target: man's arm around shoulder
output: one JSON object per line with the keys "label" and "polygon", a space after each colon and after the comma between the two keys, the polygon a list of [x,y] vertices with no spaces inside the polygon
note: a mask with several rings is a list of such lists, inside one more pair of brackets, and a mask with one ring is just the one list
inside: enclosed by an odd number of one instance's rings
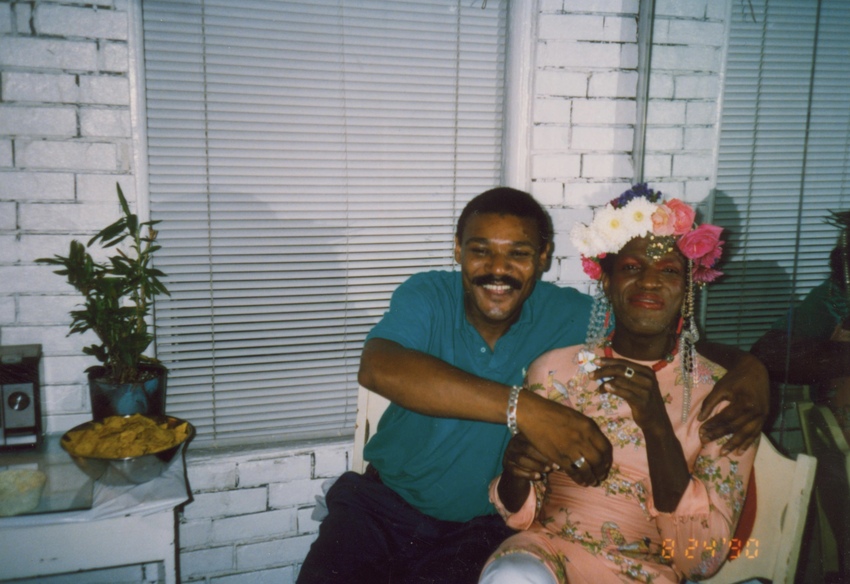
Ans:
{"label": "man's arm around shoulder", "polygon": [[[704,402],[698,419],[705,422],[700,430],[700,436],[705,443],[718,439],[728,434],[733,435],[723,448],[725,452],[745,450],[758,439],[769,411],[770,393],[769,377],[765,366],[753,355],[731,346],[701,341],[696,346],[698,352],[706,358],[717,363],[727,369],[727,374],[715,384],[714,388]],[[728,401],[729,405],[716,415],[705,421],[713,409],[723,401]]]}
{"label": "man's arm around shoulder", "polygon": [[395,342],[380,338],[372,338],[367,341],[362,352],[358,380],[361,385],[383,396],[402,407],[426,415],[500,423],[504,423],[509,388],[502,384],[486,380],[465,372],[440,359],[422,352],[406,348]]}
{"label": "man's arm around shoulder", "polygon": [[[439,359],[421,352],[409,349],[387,339],[371,338],[364,345],[358,379],[360,384],[407,409],[427,415],[505,424],[510,390],[508,386],[469,374]],[[593,421],[578,412],[537,395],[530,391],[522,391],[518,406],[517,417],[519,428],[546,459],[564,468],[583,455],[595,470],[600,481],[607,474],[611,460],[610,444]]]}

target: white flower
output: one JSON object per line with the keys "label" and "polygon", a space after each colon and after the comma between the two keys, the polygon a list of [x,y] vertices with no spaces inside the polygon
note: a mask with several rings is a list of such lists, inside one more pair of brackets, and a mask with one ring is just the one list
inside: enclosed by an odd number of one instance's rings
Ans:
{"label": "white flower", "polygon": [[573,226],[570,232],[571,243],[584,257],[593,257],[605,252],[606,244],[605,240],[599,237],[597,233],[592,229],[586,225],[578,223]]}
{"label": "white flower", "polygon": [[591,229],[598,237],[605,241],[604,252],[609,253],[614,253],[623,247],[634,236],[629,229],[630,223],[625,215],[624,209],[615,209],[609,204],[598,212],[594,218]]}
{"label": "white flower", "polygon": [[652,220],[652,215],[658,206],[644,198],[635,198],[628,203],[623,209],[626,228],[632,235],[629,239],[636,237],[642,237],[652,232],[653,225]]}

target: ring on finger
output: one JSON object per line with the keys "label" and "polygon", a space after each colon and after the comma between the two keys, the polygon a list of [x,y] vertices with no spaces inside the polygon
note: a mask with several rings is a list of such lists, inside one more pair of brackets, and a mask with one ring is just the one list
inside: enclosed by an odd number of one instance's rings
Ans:
{"label": "ring on finger", "polygon": [[626,378],[632,378],[635,374],[635,370],[630,367],[627,366],[624,374]]}
{"label": "ring on finger", "polygon": [[582,468],[586,461],[585,457],[581,456],[580,458],[576,460],[571,463],[571,467],[576,470],[578,470]]}

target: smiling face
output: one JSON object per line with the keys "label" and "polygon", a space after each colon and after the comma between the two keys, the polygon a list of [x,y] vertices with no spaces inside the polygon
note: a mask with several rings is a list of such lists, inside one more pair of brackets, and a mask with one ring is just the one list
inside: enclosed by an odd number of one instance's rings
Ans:
{"label": "smiling face", "polygon": [[519,317],[523,303],[531,294],[535,285],[545,266],[550,248],[550,244],[542,245],[534,219],[490,213],[471,216],[463,230],[462,241],[455,240],[455,259],[460,265],[465,296],[465,309],[467,318],[491,346]]}
{"label": "smiling face", "polygon": [[613,259],[612,268],[602,276],[603,287],[612,307],[617,323],[617,337],[628,335],[636,337],[659,337],[659,344],[665,344],[668,335],[676,328],[686,290],[687,263],[683,256],[675,249],[662,255],[653,261],[647,254],[648,237],[631,239]]}

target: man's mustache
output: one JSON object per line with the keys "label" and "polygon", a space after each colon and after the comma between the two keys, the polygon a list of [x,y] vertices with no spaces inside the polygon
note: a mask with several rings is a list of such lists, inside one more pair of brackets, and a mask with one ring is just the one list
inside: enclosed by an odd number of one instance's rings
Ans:
{"label": "man's mustache", "polygon": [[493,275],[482,275],[484,276],[479,276],[472,279],[472,284],[477,286],[492,285],[507,285],[516,290],[520,290],[522,286],[522,283],[516,279],[509,276],[497,277]]}

